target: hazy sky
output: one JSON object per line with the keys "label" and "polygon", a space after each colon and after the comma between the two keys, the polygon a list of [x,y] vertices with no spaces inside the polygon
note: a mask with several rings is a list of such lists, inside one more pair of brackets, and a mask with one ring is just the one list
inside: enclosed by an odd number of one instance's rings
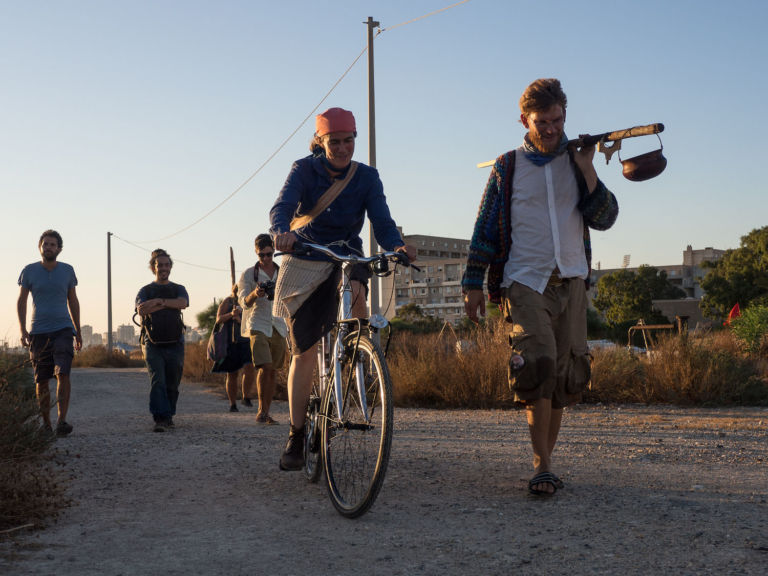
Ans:
{"label": "hazy sky", "polygon": [[[36,244],[43,229],[56,228],[65,238],[60,260],[72,264],[78,274],[82,322],[104,332],[107,326],[107,232],[112,234],[113,327],[130,322],[137,290],[154,278],[146,265],[152,248],[164,247],[176,260],[171,279],[188,287],[191,303],[185,321],[196,326],[195,313],[229,292],[229,245],[234,249],[238,273],[254,263],[253,237],[269,228],[268,212],[294,160],[306,155],[314,126],[312,110],[340,106],[354,111],[358,123],[357,160],[368,162],[368,58],[364,54],[324,102],[320,102],[366,47],[366,20],[370,15],[382,25],[375,42],[377,164],[395,221],[408,233],[469,238],[488,170],[475,167],[520,144],[524,131],[518,120],[517,98],[528,83],[539,77],[560,77],[569,100],[566,130],[570,137],[662,121],[667,129],[661,136],[669,166],[661,176],[640,184],[623,179],[618,159],[596,159],[599,175],[620,199],[620,217],[612,230],[593,234],[594,260],[604,268],[619,267],[628,253],[632,266],[678,264],[686,247],[736,248],[745,234],[768,223],[768,203],[757,173],[768,157],[765,114],[766,2],[756,1],[556,1],[472,0],[427,18],[397,26],[453,4],[448,0],[294,0],[290,1],[90,0],[0,0],[0,195],[2,199],[0,309],[0,341],[18,342],[17,280],[23,265],[40,259]],[[625,141],[624,158],[659,147],[655,136]],[[188,227],[234,193],[253,174],[253,178],[209,217]],[[312,117],[281,150],[277,150],[311,113]]]}

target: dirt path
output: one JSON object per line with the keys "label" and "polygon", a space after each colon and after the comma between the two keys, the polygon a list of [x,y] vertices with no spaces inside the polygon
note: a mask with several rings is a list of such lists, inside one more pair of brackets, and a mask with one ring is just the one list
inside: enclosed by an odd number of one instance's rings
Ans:
{"label": "dirt path", "polygon": [[148,380],[143,370],[75,370],[70,420],[76,428],[72,436],[56,443],[66,458],[73,503],[50,528],[0,541],[0,575],[157,575],[220,574],[226,575],[385,574],[389,575],[544,574],[764,574],[768,565],[768,409],[690,409],[586,406],[567,413],[555,464],[567,487],[545,501],[526,494],[530,458],[524,416],[518,412],[396,410],[396,432],[387,480],[374,508],[360,520],[345,520],[334,511],[322,484],[308,485],[301,474],[279,472],[277,461],[287,433],[287,405],[279,402],[273,411],[281,426],[256,427],[253,410],[230,414],[224,399],[196,384],[183,383],[175,432],[152,434],[147,410]]}

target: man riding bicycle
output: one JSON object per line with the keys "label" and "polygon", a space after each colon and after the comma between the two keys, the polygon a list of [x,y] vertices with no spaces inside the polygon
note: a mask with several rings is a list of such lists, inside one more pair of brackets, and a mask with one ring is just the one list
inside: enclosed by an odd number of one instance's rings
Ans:
{"label": "man riding bicycle", "polygon": [[[330,245],[340,254],[364,254],[360,235],[367,212],[377,241],[384,249],[404,252],[410,260],[416,260],[416,249],[405,244],[390,214],[379,175],[375,168],[352,161],[357,133],[353,113],[340,108],[332,108],[316,116],[316,130],[310,145],[312,154],[295,162],[279,195],[270,212],[271,228],[277,251],[290,252],[295,241],[300,240],[317,244]],[[338,308],[338,287],[341,277],[340,267],[319,254],[296,256],[284,255],[281,272],[275,291],[274,314],[286,318],[292,355],[288,378],[290,429],[288,442],[279,462],[281,470],[301,470],[304,465],[304,422],[316,359],[316,346],[321,337],[329,331],[335,321]],[[351,280],[354,317],[364,318],[367,314],[366,306],[367,284],[370,274],[364,265],[353,270]]]}

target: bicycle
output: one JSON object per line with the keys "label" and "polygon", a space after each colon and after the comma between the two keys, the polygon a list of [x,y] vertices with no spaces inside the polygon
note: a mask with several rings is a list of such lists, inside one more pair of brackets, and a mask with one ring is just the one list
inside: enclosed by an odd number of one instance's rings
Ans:
{"label": "bicycle", "polygon": [[330,499],[338,512],[347,518],[355,518],[367,512],[375,501],[383,484],[390,453],[393,431],[393,399],[392,385],[384,352],[372,336],[389,324],[383,316],[375,315],[367,319],[351,318],[351,289],[349,275],[353,265],[364,264],[375,274],[381,276],[390,274],[389,263],[410,265],[408,257],[401,252],[381,252],[370,257],[339,255],[327,246],[295,241],[291,255],[305,255],[314,252],[323,254],[342,265],[342,280],[339,287],[339,316],[331,331],[323,337],[318,345],[318,364],[312,387],[305,420],[305,475],[310,482],[318,482],[324,470]]}

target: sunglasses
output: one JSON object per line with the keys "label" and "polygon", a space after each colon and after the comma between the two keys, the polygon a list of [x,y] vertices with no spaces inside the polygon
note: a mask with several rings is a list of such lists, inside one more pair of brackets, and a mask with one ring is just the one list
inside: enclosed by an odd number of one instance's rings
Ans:
{"label": "sunglasses", "polygon": [[260,252],[256,254],[259,258],[272,257],[273,257],[274,252]]}

